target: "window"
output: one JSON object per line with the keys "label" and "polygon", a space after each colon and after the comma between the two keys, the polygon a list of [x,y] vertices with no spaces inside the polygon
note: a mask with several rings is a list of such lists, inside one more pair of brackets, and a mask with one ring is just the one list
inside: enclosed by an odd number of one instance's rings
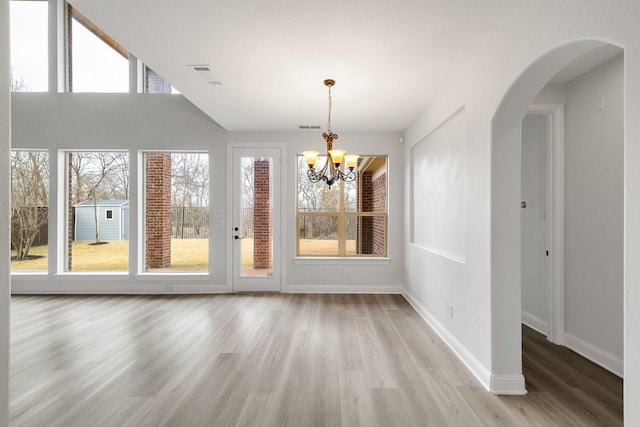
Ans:
{"label": "window", "polygon": [[144,173],[145,187],[145,272],[207,272],[209,255],[209,170],[208,153],[147,152],[144,157],[145,167]]}
{"label": "window", "polygon": [[48,267],[48,198],[49,176],[49,159],[48,152],[40,151],[11,151],[11,270],[46,271]]}
{"label": "window", "polygon": [[[387,256],[387,156],[363,156],[359,162],[356,181],[350,182],[341,181],[330,187],[323,183],[312,183],[307,177],[307,166],[302,155],[298,157],[297,198],[297,256],[359,257],[364,256]],[[325,159],[321,158],[318,164],[323,164]]]}
{"label": "window", "polygon": [[67,171],[69,179],[68,198],[68,238],[66,271],[128,271],[129,249],[128,241],[129,235],[129,220],[128,213],[129,199],[128,152],[92,152],[78,151],[67,153]]}
{"label": "window", "polygon": [[20,92],[31,91],[37,92],[48,90],[48,1],[22,1],[14,0],[10,3],[11,74],[11,90]]}
{"label": "window", "polygon": [[68,36],[69,84],[69,91],[76,92],[129,92],[129,68],[128,51],[112,38],[87,18],[70,5],[68,5],[69,11],[71,17]]}

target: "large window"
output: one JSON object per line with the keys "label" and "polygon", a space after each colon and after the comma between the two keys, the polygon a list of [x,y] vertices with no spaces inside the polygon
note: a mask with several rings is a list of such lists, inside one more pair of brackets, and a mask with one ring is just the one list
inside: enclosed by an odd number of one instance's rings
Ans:
{"label": "large window", "polygon": [[75,272],[84,271],[128,271],[129,249],[129,158],[126,152],[92,152],[78,151],[67,153],[67,170],[69,179],[68,200],[69,206],[68,241],[66,270]]}
{"label": "large window", "polygon": [[35,1],[11,0],[10,4],[11,74],[11,90],[23,92],[28,91],[48,91],[48,1]]}
{"label": "large window", "polygon": [[69,89],[73,92],[129,92],[129,68],[128,51],[110,36],[70,5],[68,5],[71,17],[68,38],[69,78],[70,76]]}
{"label": "large window", "polygon": [[48,267],[48,197],[49,175],[49,161],[48,152],[40,151],[12,151],[11,156],[11,271],[46,271]]}
{"label": "large window", "polygon": [[[362,156],[357,169],[357,179],[352,182],[341,181],[330,187],[323,183],[313,183],[307,177],[307,167],[303,156],[298,156],[297,199],[297,256],[327,256],[338,257],[387,256],[387,156]],[[323,164],[325,159],[321,158],[318,164]]]}
{"label": "large window", "polygon": [[147,152],[144,159],[145,165],[145,272],[208,272],[209,244],[209,170],[208,153]]}

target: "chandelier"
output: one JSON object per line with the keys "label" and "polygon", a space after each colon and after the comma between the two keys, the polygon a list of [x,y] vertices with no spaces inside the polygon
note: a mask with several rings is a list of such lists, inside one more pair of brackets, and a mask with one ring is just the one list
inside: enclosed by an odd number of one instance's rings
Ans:
{"label": "chandelier", "polygon": [[[326,161],[323,167],[318,170],[316,167],[318,161],[319,151],[305,151],[302,153],[308,166],[307,175],[310,181],[315,182],[324,181],[329,187],[337,181],[342,180],[348,182],[352,182],[356,178],[356,174],[354,170],[357,164],[359,156],[355,154],[349,154],[345,155],[346,150],[338,149],[333,149],[333,141],[338,139],[338,135],[331,131],[331,110],[332,106],[331,87],[335,85],[335,80],[327,79],[323,82],[328,88],[328,114],[327,131],[322,134],[327,146],[327,152]],[[341,170],[341,165],[344,161],[348,170],[346,173]]]}

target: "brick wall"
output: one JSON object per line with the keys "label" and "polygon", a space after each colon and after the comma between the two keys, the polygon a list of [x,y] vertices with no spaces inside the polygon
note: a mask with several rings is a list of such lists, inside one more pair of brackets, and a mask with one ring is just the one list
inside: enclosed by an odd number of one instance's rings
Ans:
{"label": "brick wall", "polygon": [[254,215],[253,219],[254,235],[254,268],[259,269],[272,269],[272,253],[271,249],[272,239],[271,193],[270,176],[270,161],[266,159],[261,159],[254,162]]}
{"label": "brick wall", "polygon": [[156,73],[148,67],[145,67],[145,92],[148,93],[171,94],[171,85]]}
{"label": "brick wall", "polygon": [[[378,212],[386,212],[386,192],[387,186],[386,173],[381,175],[373,181],[372,197],[373,211]],[[372,254],[381,255],[385,254],[385,217],[373,217],[372,232]]]}
{"label": "brick wall", "polygon": [[165,268],[171,265],[171,239],[172,235],[171,222],[171,153],[147,153],[146,158],[146,263],[146,268]]}
{"label": "brick wall", "polygon": [[[374,217],[360,216],[356,224],[356,254],[367,254],[384,255],[386,246],[385,241],[385,217]],[[359,176],[359,188],[360,194],[358,200],[358,212],[386,212],[386,174],[382,174],[374,180],[371,172],[366,171]]]}
{"label": "brick wall", "polygon": [[[359,217],[356,226],[356,254],[371,254],[373,247],[372,232],[373,234],[373,217]],[[358,212],[371,212],[373,208],[373,188],[372,175],[370,170],[360,174],[359,185],[360,194],[358,198]]]}

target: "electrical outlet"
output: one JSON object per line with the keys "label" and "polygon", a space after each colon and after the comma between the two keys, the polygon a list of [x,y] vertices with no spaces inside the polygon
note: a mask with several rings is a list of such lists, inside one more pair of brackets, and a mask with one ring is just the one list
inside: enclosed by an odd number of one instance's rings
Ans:
{"label": "electrical outlet", "polygon": [[350,275],[349,274],[349,270],[348,267],[344,267],[343,271],[343,275],[346,276]]}
{"label": "electrical outlet", "polygon": [[448,313],[450,318],[453,318],[453,305],[452,303],[448,303]]}

